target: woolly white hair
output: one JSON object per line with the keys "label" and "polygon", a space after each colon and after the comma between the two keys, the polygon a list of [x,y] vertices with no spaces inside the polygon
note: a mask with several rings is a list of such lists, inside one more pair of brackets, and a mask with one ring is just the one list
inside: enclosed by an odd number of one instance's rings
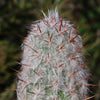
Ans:
{"label": "woolly white hair", "polygon": [[35,22],[31,25],[29,34],[23,42],[22,48],[23,50],[21,65],[21,73],[18,73],[18,78],[17,89],[18,87],[17,96],[17,100],[81,100],[86,98],[88,94],[88,90],[87,86],[86,86],[89,74],[86,63],[84,63],[84,57],[82,54],[81,49],[83,48],[82,43],[82,39],[80,35],[78,35],[78,32],[73,28],[73,24],[70,24],[70,21],[66,21],[62,18],[59,17],[57,9],[54,10],[56,11],[48,11],[48,16],[43,12],[44,17],[45,18]]}

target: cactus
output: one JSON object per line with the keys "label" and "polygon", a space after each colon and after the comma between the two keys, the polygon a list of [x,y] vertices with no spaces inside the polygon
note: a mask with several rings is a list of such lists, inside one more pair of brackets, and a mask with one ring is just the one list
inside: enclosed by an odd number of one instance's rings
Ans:
{"label": "cactus", "polygon": [[62,17],[59,17],[57,9],[54,10],[56,11],[48,11],[48,15],[47,17],[43,11],[44,17],[44,18],[40,20],[36,21],[31,25],[30,30],[28,35],[23,42],[22,47],[23,51],[21,63],[21,72],[20,70],[18,74],[17,91],[17,100],[82,100],[87,98],[88,96],[88,79],[90,74],[87,65],[89,63],[85,63],[85,58],[82,53],[82,50],[86,47],[82,45],[82,39],[80,35],[79,35],[77,31],[78,27],[74,28],[73,29],[73,24],[72,24],[68,21],[64,20]]}

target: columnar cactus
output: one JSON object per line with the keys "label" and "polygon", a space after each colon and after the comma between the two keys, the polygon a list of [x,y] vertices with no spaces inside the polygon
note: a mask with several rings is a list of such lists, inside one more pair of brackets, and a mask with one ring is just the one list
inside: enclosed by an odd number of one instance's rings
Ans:
{"label": "columnar cactus", "polygon": [[84,63],[84,56],[82,55],[82,51],[81,51],[85,46],[82,45],[82,39],[80,35],[78,34],[77,29],[79,27],[73,28],[73,24],[70,24],[70,21],[67,21],[60,17],[59,18],[58,11],[56,10],[54,11],[49,11],[47,17],[43,12],[44,16],[44,19],[39,20],[35,22],[31,25],[30,31],[28,35],[25,39],[22,45],[23,52],[22,56],[21,67],[21,71],[18,75],[17,92],[17,100],[82,100],[87,98],[88,94],[88,87],[87,89],[88,83],[88,78],[90,74],[89,73],[87,66],[88,63]]}

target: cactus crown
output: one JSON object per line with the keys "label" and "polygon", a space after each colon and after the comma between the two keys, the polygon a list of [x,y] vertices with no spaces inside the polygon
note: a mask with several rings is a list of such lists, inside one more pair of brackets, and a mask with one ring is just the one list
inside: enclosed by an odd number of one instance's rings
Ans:
{"label": "cactus crown", "polygon": [[87,96],[88,89],[86,85],[89,74],[89,72],[87,68],[87,63],[84,63],[84,55],[83,57],[81,50],[85,47],[83,46],[82,45],[82,39],[80,35],[78,34],[77,30],[78,26],[75,30],[73,27],[73,24],[70,24],[70,21],[67,21],[60,17],[59,17],[57,9],[54,11],[49,11],[47,17],[43,11],[43,13],[45,18],[37,21],[32,24],[30,28],[30,31],[28,35],[24,41],[22,47],[23,51],[21,65],[22,65],[21,69],[21,73],[18,73],[18,82],[17,89],[18,87],[17,96],[18,100],[82,100],[86,98]]}

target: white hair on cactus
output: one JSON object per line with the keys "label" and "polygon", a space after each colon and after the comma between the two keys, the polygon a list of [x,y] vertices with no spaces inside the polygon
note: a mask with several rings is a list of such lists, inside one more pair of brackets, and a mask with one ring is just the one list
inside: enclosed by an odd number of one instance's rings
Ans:
{"label": "white hair on cactus", "polygon": [[48,15],[47,17],[43,11],[43,14],[45,18],[37,21],[32,24],[30,28],[30,32],[24,41],[22,46],[23,50],[21,65],[22,65],[21,70],[22,73],[18,73],[18,80],[17,89],[18,87],[17,96],[17,100],[68,100],[81,100],[86,98],[88,93],[86,83],[87,85],[88,75],[89,77],[89,72],[87,68],[87,63],[84,63],[84,56],[83,56],[81,51],[84,47],[82,45],[82,39],[80,35],[78,35],[78,32],[72,26],[74,25],[69,22],[70,21],[65,21],[64,19],[59,17],[57,9],[54,10],[56,11],[48,11]]}

